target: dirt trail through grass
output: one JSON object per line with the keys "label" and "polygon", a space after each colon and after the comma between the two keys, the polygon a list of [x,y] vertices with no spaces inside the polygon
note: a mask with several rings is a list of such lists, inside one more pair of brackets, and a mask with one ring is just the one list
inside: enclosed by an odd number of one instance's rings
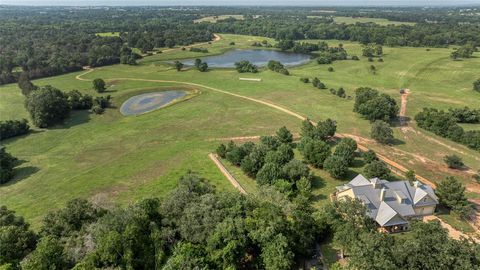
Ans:
{"label": "dirt trail through grass", "polygon": [[[186,82],[169,80],[156,80],[152,79],[130,78],[124,77],[126,78],[110,78],[109,80],[141,81],[149,82],[166,83],[181,84],[199,87],[211,90],[217,92],[229,95],[265,105],[295,117],[303,121],[307,119],[307,117],[275,104],[270,102],[238,94],[233,93],[212,87],[190,82]],[[393,167],[392,171],[398,174],[402,173],[406,173],[408,169],[394,161],[382,155],[377,154],[380,160],[384,161],[386,163],[391,167]],[[357,141],[358,147],[361,151],[368,151],[369,148],[359,143],[361,142],[360,137],[347,134],[337,133],[336,137],[340,138],[349,137],[353,138]],[[419,175],[416,175],[419,180],[434,187],[436,186],[433,182]],[[87,79],[82,78],[82,76],[89,73],[93,71],[93,68],[84,73],[77,76],[76,78],[83,81],[90,81]],[[313,124],[317,124],[316,123],[312,121]]]}
{"label": "dirt trail through grass", "polygon": [[[307,119],[307,117],[283,107],[282,107],[270,102],[233,93],[219,89],[195,83],[178,81],[166,80],[140,79],[139,78],[110,78],[109,80],[141,81],[149,82],[166,83],[181,84],[199,87],[232,96],[244,99],[264,105],[283,112],[299,119],[303,121]],[[388,158],[382,155],[377,153],[379,159],[389,165],[390,169],[395,173],[399,175],[405,174],[408,170],[407,168]],[[214,156],[210,156],[210,157],[236,189],[243,193],[245,192],[238,182]],[[364,152],[369,151],[368,147],[364,146],[361,142],[369,141],[368,139],[350,134],[337,133],[335,137],[340,138],[351,137],[357,142],[358,149]],[[433,187],[436,188],[436,183],[416,174],[416,178],[420,181]],[[77,76],[76,79],[84,81],[92,81],[81,77],[91,72],[95,69],[91,69]],[[256,138],[259,136],[250,136],[250,138]],[[316,122],[311,121],[315,126]],[[219,166],[215,160],[219,162],[220,166]],[[234,138],[238,140],[238,137]],[[243,137],[242,139],[247,137]]]}
{"label": "dirt trail through grass", "polygon": [[404,91],[401,96],[401,105],[399,114],[400,124],[402,127],[402,131],[405,132],[406,132],[403,127],[408,125],[407,119],[406,116],[406,111],[408,99],[408,94],[409,96],[410,90],[408,89],[404,89]]}
{"label": "dirt trail through grass", "polygon": [[237,190],[243,194],[247,194],[247,193],[235,178],[230,173],[221,162],[216,154],[211,153],[208,155],[211,160],[212,160],[222,173],[230,182]]}

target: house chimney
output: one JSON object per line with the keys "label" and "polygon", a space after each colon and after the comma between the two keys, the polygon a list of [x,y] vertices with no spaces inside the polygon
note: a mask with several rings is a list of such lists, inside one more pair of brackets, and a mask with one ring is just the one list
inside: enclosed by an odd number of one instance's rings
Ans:
{"label": "house chimney", "polygon": [[380,201],[384,201],[385,197],[385,192],[386,192],[385,188],[382,188],[380,192]]}
{"label": "house chimney", "polygon": [[413,183],[413,184],[415,188],[419,188],[421,184],[420,183],[418,180]]}

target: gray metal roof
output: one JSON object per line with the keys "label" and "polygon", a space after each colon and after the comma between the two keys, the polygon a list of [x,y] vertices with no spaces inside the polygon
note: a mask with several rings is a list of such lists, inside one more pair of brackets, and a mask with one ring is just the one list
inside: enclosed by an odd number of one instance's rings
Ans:
{"label": "gray metal roof", "polygon": [[[438,203],[438,199],[434,193],[433,189],[427,185],[419,184],[416,187],[411,185],[408,181],[395,181],[391,182],[386,180],[375,178],[368,180],[360,174],[347,184],[336,188],[340,191],[351,189],[355,197],[363,201],[368,210],[368,215],[373,218],[376,222],[382,226],[389,226],[407,223],[406,218],[415,215],[414,206],[433,205]],[[429,195],[433,202],[424,202],[421,200]],[[381,195],[382,189],[384,193],[383,200],[381,200]]]}

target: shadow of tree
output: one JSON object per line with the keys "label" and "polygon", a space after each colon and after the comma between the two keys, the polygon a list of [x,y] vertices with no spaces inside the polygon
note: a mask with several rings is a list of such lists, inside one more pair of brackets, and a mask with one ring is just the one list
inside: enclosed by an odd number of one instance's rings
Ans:
{"label": "shadow of tree", "polygon": [[9,186],[14,184],[25,179],[39,171],[41,170],[37,167],[31,166],[27,166],[23,167],[18,167],[14,168],[14,178],[0,186]]}
{"label": "shadow of tree", "polygon": [[397,138],[394,138],[391,143],[391,145],[396,146],[405,144],[405,141],[401,140]]}
{"label": "shadow of tree", "polygon": [[72,111],[69,117],[61,124],[56,125],[47,129],[67,129],[77,125],[89,122],[91,118],[90,117],[90,112],[87,110],[75,110],[77,111]]}

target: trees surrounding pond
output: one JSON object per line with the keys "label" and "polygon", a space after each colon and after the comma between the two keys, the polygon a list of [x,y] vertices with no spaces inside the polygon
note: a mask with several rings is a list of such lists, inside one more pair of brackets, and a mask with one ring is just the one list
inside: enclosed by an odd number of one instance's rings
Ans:
{"label": "trees surrounding pond", "polygon": [[246,72],[253,73],[257,73],[258,71],[258,67],[250,62],[246,60],[243,60],[235,63],[236,70],[240,73],[248,73]]}

